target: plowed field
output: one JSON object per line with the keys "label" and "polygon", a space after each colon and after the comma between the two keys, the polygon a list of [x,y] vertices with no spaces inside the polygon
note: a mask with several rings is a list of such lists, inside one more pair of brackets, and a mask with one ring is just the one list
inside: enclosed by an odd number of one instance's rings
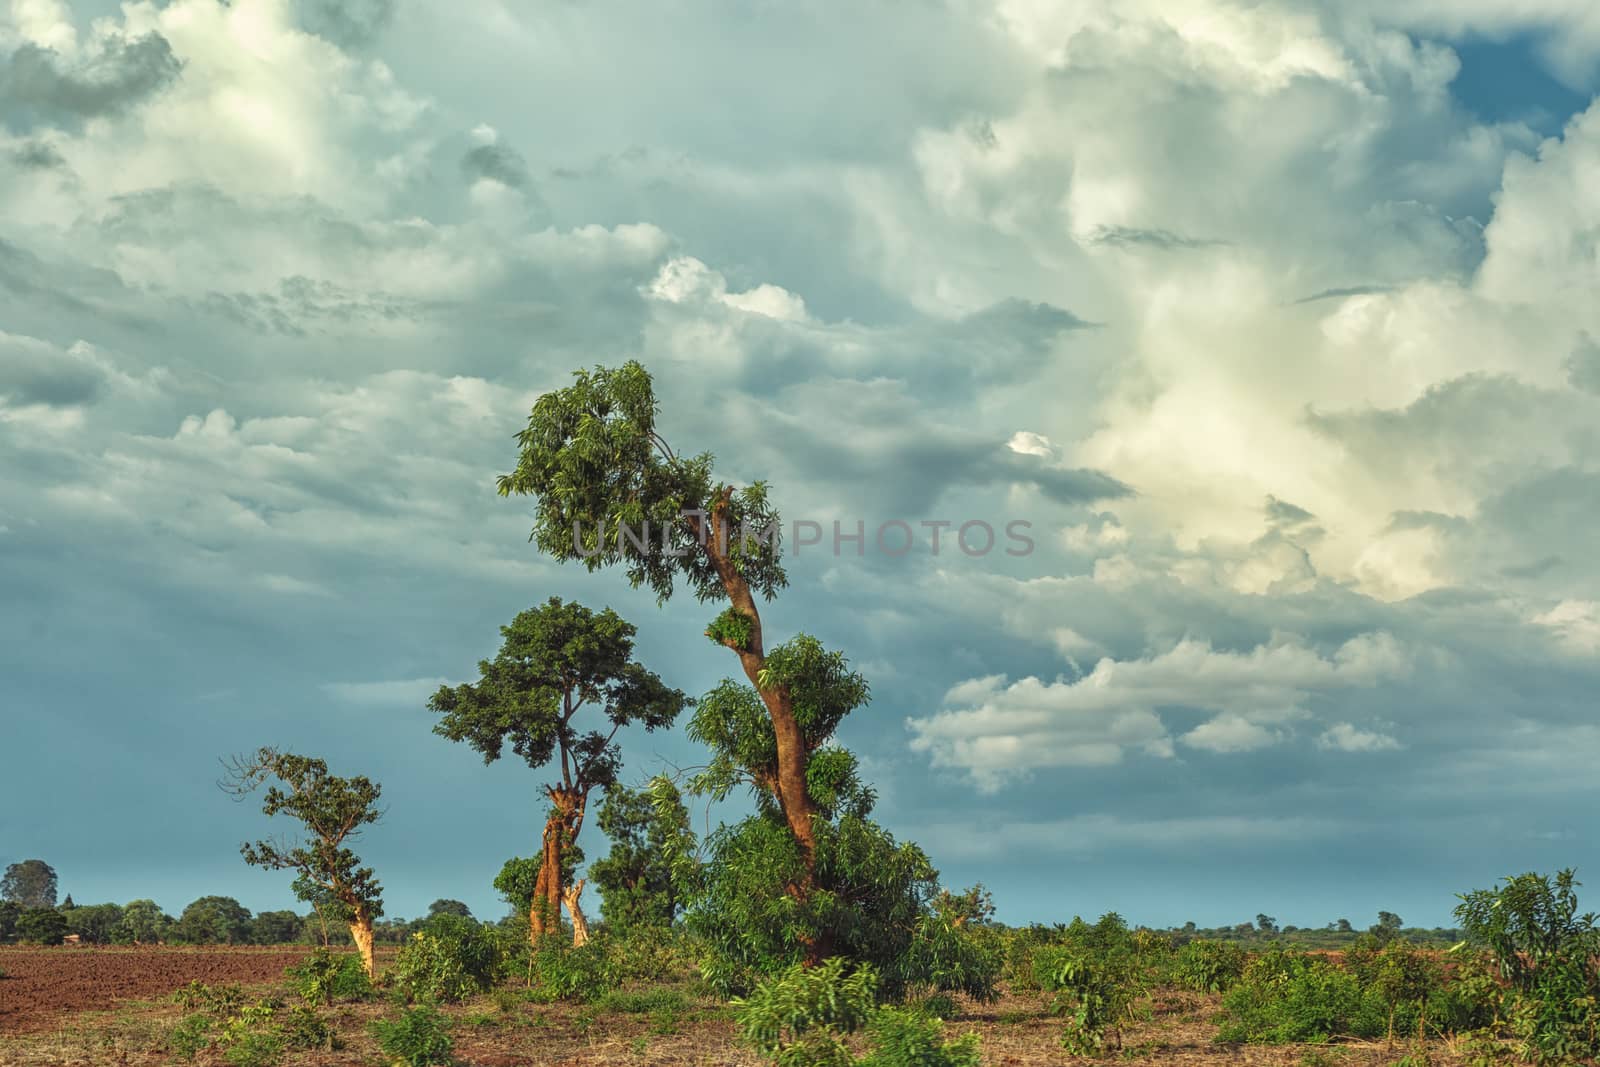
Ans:
{"label": "plowed field", "polygon": [[81,1011],[108,1010],[123,1001],[158,999],[196,980],[212,985],[232,983],[248,986],[282,980],[284,968],[302,959],[309,950],[298,948],[37,947],[0,947],[0,969],[7,977],[0,979],[0,1034],[58,1026],[59,1017]]}

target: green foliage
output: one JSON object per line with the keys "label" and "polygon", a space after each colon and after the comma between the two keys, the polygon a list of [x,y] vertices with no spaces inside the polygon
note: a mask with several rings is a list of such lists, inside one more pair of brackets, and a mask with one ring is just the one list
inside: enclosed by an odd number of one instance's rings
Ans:
{"label": "green foliage", "polygon": [[68,931],[68,919],[53,907],[34,907],[22,910],[15,920],[16,937],[24,941],[38,944],[51,945],[61,944]]}
{"label": "green foliage", "polygon": [[52,866],[40,859],[29,859],[8,865],[0,881],[0,899],[13,903],[24,909],[54,908],[57,902],[58,878]]}
{"label": "green foliage", "polygon": [[[438,689],[428,706],[442,716],[434,732],[455,741],[467,741],[489,764],[499,758],[506,744],[532,768],[542,767],[559,751],[577,760],[574,776],[588,786],[604,786],[615,780],[621,754],[610,739],[616,729],[635,723],[651,730],[670,726],[686,702],[682,693],[665,686],[656,675],[631,659],[636,628],[609,609],[598,612],[553,596],[545,605],[521,612],[501,632],[504,641],[494,660],[479,662],[479,682]],[[599,704],[611,729],[580,734],[572,724],[573,711],[583,704]]]}
{"label": "green foliage", "polygon": [[283,1034],[286,1045],[291,1049],[308,1050],[318,1049],[335,1052],[340,1043],[333,1029],[323,1017],[310,1004],[301,1004],[290,1009],[283,1023]]}
{"label": "green foliage", "polygon": [[244,944],[250,942],[251,912],[234,898],[214,895],[197,899],[184,908],[171,932],[172,937],[190,944]]}
{"label": "green foliage", "polygon": [[211,1031],[214,1021],[205,1014],[196,1013],[187,1016],[174,1026],[167,1034],[167,1043],[169,1050],[185,1061],[193,1060],[200,1052],[210,1047],[212,1042]]}
{"label": "green foliage", "polygon": [[546,999],[587,1003],[597,1001],[604,997],[618,982],[617,966],[604,940],[594,939],[581,946],[574,946],[557,936],[546,936],[533,950],[533,974],[539,994]]}
{"label": "green foliage", "polygon": [[764,1055],[771,1056],[779,1067],[844,1067],[855,1062],[843,1038],[862,1029],[874,1014],[878,981],[873,967],[863,965],[850,970],[849,962],[836,956],[811,969],[798,964],[759,984],[748,998],[736,998],[731,1002],[743,1041]]}
{"label": "green foliage", "polygon": [[918,1010],[936,1019],[945,1020],[953,1018],[958,1008],[953,998],[946,994],[935,994],[924,998],[917,1006]]}
{"label": "green foliage", "polygon": [[1562,1063],[1594,1057],[1600,1050],[1600,979],[1595,958],[1600,954],[1600,937],[1594,913],[1578,914],[1575,873],[1568,868],[1552,879],[1532,872],[1507,879],[1493,889],[1465,893],[1455,911],[1470,941],[1486,948],[1512,991],[1507,1007],[1508,1021],[1525,1058],[1542,1063]]}
{"label": "green foliage", "polygon": [[147,899],[130,901],[123,909],[121,920],[113,933],[113,940],[119,944],[155,944],[165,939],[175,924],[174,920],[163,912],[155,902]]}
{"label": "green foliage", "polygon": [[287,1040],[281,1027],[274,1022],[275,1008],[266,1002],[243,1007],[224,1023],[216,1042],[224,1060],[234,1067],[270,1067],[281,1060],[287,1046]]}
{"label": "green foliage", "polygon": [[[1061,1044],[1077,1056],[1099,1053],[1110,1035],[1120,1048],[1121,1029],[1130,1019],[1132,1006],[1144,993],[1144,976],[1121,919],[1113,914],[1074,943],[1053,946],[1034,955],[1033,964],[1038,984],[1043,990],[1058,993],[1051,1008],[1068,1020]],[[1108,938],[1121,935],[1115,942]]]}
{"label": "green foliage", "polygon": [[490,988],[500,968],[505,949],[496,930],[470,919],[442,913],[427,921],[397,953],[388,977],[408,1002],[421,999],[443,1002],[457,1001]]}
{"label": "green foliage", "polygon": [[95,944],[108,944],[112,942],[123,917],[123,910],[116,904],[102,904],[60,909],[68,921],[68,933],[77,934],[83,942]]}
{"label": "green foliage", "polygon": [[374,990],[358,955],[348,953],[334,954],[323,948],[317,948],[303,963],[286,968],[286,973],[295,979],[296,990],[307,1004],[330,1005],[336,1001],[360,1000],[369,997]]}
{"label": "green foliage", "polygon": [[1353,1032],[1363,1005],[1362,989],[1356,977],[1328,962],[1285,950],[1266,954],[1247,967],[1242,981],[1225,994],[1217,1041],[1274,1044],[1289,1042],[1324,1042],[1338,1034]]}
{"label": "green foliage", "polygon": [[252,943],[260,945],[275,945],[292,943],[299,940],[304,930],[304,921],[300,915],[291,910],[275,910],[257,913],[252,920],[250,936]]}
{"label": "green foliage", "polygon": [[754,630],[754,620],[748,614],[730,606],[720,614],[707,626],[705,634],[713,643],[731,648],[737,651],[748,650]]}
{"label": "green foliage", "polygon": [[867,1028],[874,1048],[860,1063],[862,1067],[979,1067],[981,1060],[977,1034],[969,1033],[953,1041],[944,1041],[939,1018],[923,1012],[884,1006],[875,1012]]}
{"label": "green foliage", "polygon": [[449,1018],[429,1004],[406,1009],[394,1020],[379,1019],[371,1023],[371,1029],[382,1051],[395,1061],[414,1067],[439,1067],[453,1062],[453,1043]]}
{"label": "green foliage", "polygon": [[[633,587],[646,585],[665,603],[681,577],[701,602],[724,596],[722,581],[683,514],[689,511],[705,512],[726,492],[725,529],[701,531],[728,545],[728,556],[754,592],[769,599],[788,582],[781,563],[779,517],[762,482],[737,490],[713,483],[711,454],[678,457],[655,429],[657,407],[650,375],[638,362],[630,361],[619,367],[576,372],[574,385],[540,395],[518,440],[520,453],[515,471],[498,479],[500,494],[532,495],[538,501],[530,541],[561,562],[581,560],[590,571],[622,564]],[[637,533],[647,523],[652,549],[639,552],[621,532],[622,525]],[[753,542],[763,531],[771,534],[765,546]]]}
{"label": "green foliage", "polygon": [[1172,975],[1182,987],[1201,992],[1222,993],[1231,988],[1242,976],[1248,958],[1243,948],[1235,944],[1211,940],[1201,939],[1189,942],[1179,949],[1173,963]]}
{"label": "green foliage", "polygon": [[609,855],[589,865],[588,878],[601,892],[603,918],[610,932],[671,928],[683,904],[683,895],[694,880],[675,875],[675,867],[686,859],[692,864],[697,842],[689,823],[689,814],[675,785],[661,776],[641,790],[631,790],[617,783],[610,784],[598,811],[598,825],[611,841]]}
{"label": "green foliage", "polygon": [[295,889],[300,898],[320,904],[317,891],[322,891],[346,913],[339,917],[347,920],[357,912],[369,920],[382,915],[381,886],[370,867],[364,867],[347,844],[383,815],[378,805],[382,787],[363,776],[343,777],[330,775],[326,761],[262,747],[254,755],[233,760],[228,788],[237,796],[245,795],[266,780],[275,779],[263,796],[262,812],[269,817],[285,813],[302,824],[311,837],[304,845],[289,847],[267,840],[242,844],[240,853],[249,865],[298,873]]}
{"label": "green foliage", "polygon": [[606,1011],[624,1014],[647,1015],[661,1012],[680,1013],[688,1010],[689,1002],[682,992],[665,987],[631,991],[611,990],[598,1000],[600,1005]]}

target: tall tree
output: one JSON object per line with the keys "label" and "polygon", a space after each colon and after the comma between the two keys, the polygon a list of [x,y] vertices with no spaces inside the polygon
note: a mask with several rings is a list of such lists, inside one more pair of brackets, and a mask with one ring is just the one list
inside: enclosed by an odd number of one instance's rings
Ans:
{"label": "tall tree", "polygon": [[[560,561],[582,561],[590,571],[621,564],[632,586],[648,585],[664,603],[682,579],[700,602],[725,600],[729,606],[706,633],[734,653],[770,718],[775,747],[771,791],[782,817],[801,849],[804,869],[791,894],[802,899],[814,889],[817,859],[814,820],[820,809],[805,785],[810,752],[788,680],[770,677],[757,596],[770,601],[788,581],[782,563],[778,514],[769,502],[764,481],[739,488],[714,478],[712,454],[679,455],[656,429],[657,406],[649,373],[633,360],[619,367],[576,372],[574,385],[542,394],[517,439],[521,449],[516,469],[498,480],[500,494],[529,495],[537,499],[531,541]],[[655,540],[642,550],[626,531]]]}
{"label": "tall tree", "polygon": [[[553,596],[546,604],[518,614],[501,632],[504,643],[494,659],[479,662],[479,681],[437,690],[428,706],[442,716],[434,731],[452,740],[468,742],[489,764],[499,759],[506,744],[535,770],[558,758],[561,778],[544,789],[551,803],[543,833],[539,867],[529,911],[530,937],[535,940],[555,928],[564,902],[573,921],[575,941],[581,942],[587,930],[578,901],[583,882],[570,883],[565,859],[577,843],[591,790],[614,783],[622,761],[615,734],[632,723],[652,730],[670,726],[688,701],[682,692],[670,688],[631,657],[636,628],[608,608],[598,612]],[[579,714],[591,706],[598,714],[599,728],[581,731]]]}
{"label": "tall tree", "polygon": [[264,747],[251,756],[231,760],[224,788],[241,799],[269,779],[277,780],[264,793],[262,810],[268,817],[286,813],[300,822],[310,836],[307,842],[297,845],[265,840],[241,845],[241,854],[249,865],[297,872],[296,894],[314,904],[325,901],[333,906],[348,926],[369,978],[376,976],[373,955],[373,920],[382,914],[382,889],[371,868],[364,866],[349,846],[365,828],[383,815],[377,804],[382,788],[364,776],[342,777],[330,774],[325,761]]}
{"label": "tall tree", "polygon": [[57,874],[49,864],[39,859],[28,859],[8,866],[0,882],[0,898],[17,904],[24,908],[54,908],[57,902],[58,884]]}
{"label": "tall tree", "polygon": [[[875,796],[857,777],[855,757],[830,741],[842,718],[868,698],[867,684],[840,656],[805,634],[772,648],[766,645],[758,600],[770,601],[788,583],[781,557],[781,526],[764,481],[739,487],[714,476],[712,454],[680,454],[659,432],[653,382],[639,362],[575,372],[573,385],[541,395],[518,438],[517,467],[497,481],[501,495],[529,495],[535,500],[531,542],[561,561],[581,561],[590,571],[620,565],[633,586],[648,586],[664,604],[682,582],[699,601],[727,604],[705,629],[706,637],[735,654],[747,685],[728,681],[702,700],[690,733],[713,749],[712,765],[693,788],[723,796],[740,780],[754,789],[759,815],[711,835],[712,862],[703,870],[698,891],[705,903],[690,914],[713,938],[732,972],[744,968],[771,969],[792,951],[812,965],[839,951],[877,963],[921,967],[913,943],[929,925],[937,875],[919,848],[895,840],[867,818]],[[987,993],[988,976],[965,984]],[[921,980],[907,971],[902,985]],[[760,895],[777,896],[763,908]]]}

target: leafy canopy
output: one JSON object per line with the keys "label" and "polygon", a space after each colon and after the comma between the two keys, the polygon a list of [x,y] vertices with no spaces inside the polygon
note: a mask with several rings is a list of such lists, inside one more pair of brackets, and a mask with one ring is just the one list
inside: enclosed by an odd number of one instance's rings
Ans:
{"label": "leafy canopy", "polygon": [[[658,676],[631,659],[636,628],[608,608],[598,612],[553,596],[545,605],[520,612],[510,625],[502,627],[503,645],[494,659],[479,662],[479,681],[437,690],[428,706],[443,716],[433,729],[443,737],[469,743],[489,763],[499,759],[506,744],[531,767],[543,767],[559,751],[572,785],[604,786],[614,781],[622,760],[613,739],[620,728],[637,723],[649,730],[670,726],[687,701],[681,692],[667,687]],[[611,729],[580,733],[572,723],[580,707],[598,704]]]}
{"label": "leafy canopy", "polygon": [[[521,450],[515,471],[498,479],[499,493],[535,496],[537,501],[530,541],[563,563],[580,559],[590,571],[621,564],[633,586],[647,585],[664,603],[681,577],[701,602],[724,596],[724,584],[701,546],[701,538],[720,535],[683,518],[686,512],[706,513],[723,501],[722,530],[734,565],[752,589],[768,599],[788,583],[781,561],[780,521],[762,481],[739,489],[714,481],[712,454],[678,457],[656,428],[657,405],[650,375],[636,360],[617,367],[574,372],[575,384],[540,396],[517,440]],[[622,529],[637,535],[646,529],[652,546],[642,551]]]}

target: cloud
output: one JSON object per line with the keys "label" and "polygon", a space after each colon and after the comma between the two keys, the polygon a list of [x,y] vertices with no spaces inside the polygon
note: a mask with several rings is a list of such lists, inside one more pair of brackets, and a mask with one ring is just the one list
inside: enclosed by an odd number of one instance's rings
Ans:
{"label": "cloud", "polygon": [[972,680],[952,688],[943,698],[947,711],[907,720],[913,750],[927,753],[935,765],[965,770],[980,787],[990,791],[1041,768],[1116,763],[1135,750],[1160,758],[1174,755],[1167,720],[1176,714],[1212,713],[1207,720],[1180,735],[1186,745],[1216,753],[1247,752],[1285,740],[1287,724],[1310,716],[1309,703],[1317,693],[1351,687],[1370,687],[1407,671],[1407,655],[1391,635],[1380,632],[1353,637],[1326,656],[1302,644],[1286,641],[1241,652],[1215,650],[1206,642],[1185,640],[1160,655],[1128,662],[1103,657],[1085,676],[1046,683],[1032,676],[1007,685],[1001,675]]}
{"label": "cloud", "polygon": [[1360,729],[1352,724],[1340,722],[1333,725],[1318,737],[1318,747],[1345,752],[1362,753],[1397,750],[1403,747],[1395,738],[1380,732]]}
{"label": "cloud", "polygon": [[73,63],[52,50],[29,41],[18,45],[0,66],[0,98],[6,101],[5,115],[8,125],[27,129],[42,123],[77,125],[88,119],[117,114],[156,94],[178,78],[182,65],[167,39],[157,32],[131,37],[115,34],[101,36]]}

